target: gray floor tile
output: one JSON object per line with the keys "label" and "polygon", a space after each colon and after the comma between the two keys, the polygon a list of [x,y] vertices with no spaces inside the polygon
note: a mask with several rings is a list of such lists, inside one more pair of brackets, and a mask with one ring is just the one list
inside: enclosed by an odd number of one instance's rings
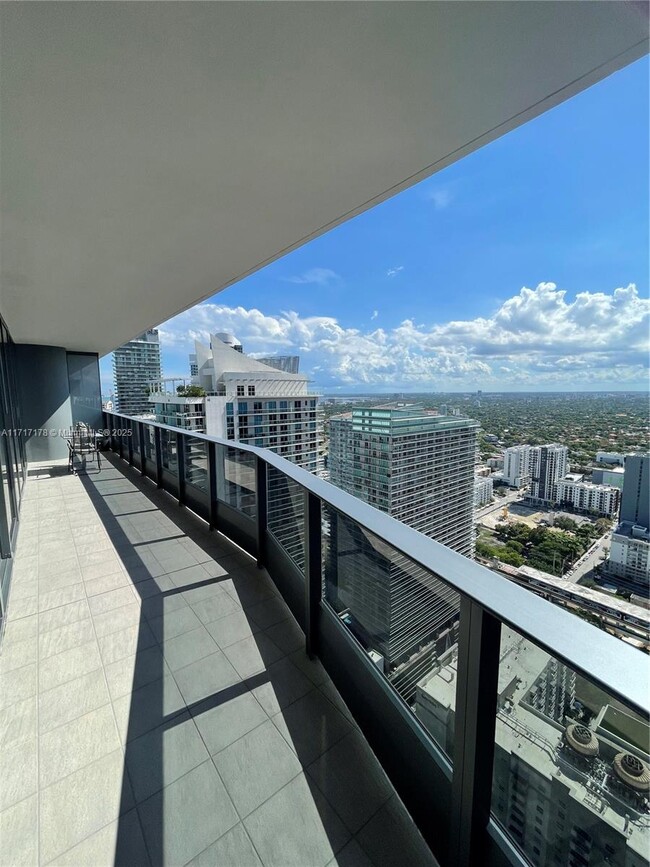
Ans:
{"label": "gray floor tile", "polygon": [[264,633],[269,636],[273,642],[287,654],[289,654],[305,647],[305,634],[293,617],[291,617],[267,628]]}
{"label": "gray floor tile", "polygon": [[384,772],[359,731],[352,731],[309,766],[308,773],[317,784],[352,833],[356,833],[377,811],[390,797],[393,790]]}
{"label": "gray floor tile", "polygon": [[95,641],[95,634],[92,621],[89,617],[39,634],[39,657],[43,660],[75,647]]}
{"label": "gray floor tile", "polygon": [[204,850],[238,822],[237,814],[211,761],[207,761],[138,806],[146,840],[153,864],[183,865]]}
{"label": "gray floor tile", "polygon": [[273,597],[265,600],[252,606],[247,607],[246,614],[264,629],[291,617],[291,613],[284,600],[277,597]]}
{"label": "gray floor tile", "polygon": [[163,725],[128,743],[126,754],[126,761],[133,792],[137,802],[145,800],[161,789],[167,786],[207,760],[209,755],[193,720],[187,712],[175,717]]}
{"label": "gray floor tile", "polygon": [[217,643],[222,649],[251,636],[260,631],[260,627],[255,623],[249,619],[243,611],[237,611],[233,613],[206,624],[206,628]]}
{"label": "gray floor tile", "polygon": [[210,697],[216,696],[223,690],[241,681],[241,679],[222,652],[218,651],[175,672],[174,677],[186,703],[190,705]]}
{"label": "gray floor tile", "polygon": [[[232,588],[227,591],[244,607],[256,605],[268,600],[275,598],[277,594],[270,579],[258,570],[258,574],[243,574],[231,573],[232,577]],[[271,625],[271,622],[265,625]]]}
{"label": "gray floor tile", "polygon": [[295,754],[288,746],[271,721],[267,721],[232,744],[214,757],[215,765],[240,816],[245,817],[301,772],[302,768]]}
{"label": "gray floor tile", "polygon": [[[215,586],[213,579],[227,574],[224,569],[213,570],[217,573],[213,575],[200,564],[194,563],[180,570],[171,572],[169,576],[177,589],[196,587],[198,589],[202,586],[210,587]],[[213,582],[209,584],[206,582]]]}
{"label": "gray floor tile", "polygon": [[5,750],[22,742],[33,740],[37,734],[37,717],[38,700],[36,696],[13,703],[0,712],[0,749]]}
{"label": "gray floor tile", "polygon": [[131,586],[131,581],[125,572],[119,570],[107,574],[84,582],[87,596],[90,597],[96,596],[127,586]]}
{"label": "gray floor tile", "polygon": [[38,660],[38,639],[35,637],[20,641],[8,643],[0,648],[0,674],[5,674],[13,670],[21,668]]}
{"label": "gray floor tile", "polygon": [[85,599],[85,589],[82,581],[72,585],[62,588],[39,593],[37,606],[39,611],[42,612],[78,601]]}
{"label": "gray floor tile", "polygon": [[39,609],[40,597],[37,595],[15,600],[10,598],[7,610],[7,616],[10,621],[19,619],[31,616],[37,613]]}
{"label": "gray floor tile", "polygon": [[0,811],[5,810],[12,805],[37,792],[38,786],[38,742],[36,737],[16,743],[12,747],[2,748],[2,781],[0,785]]}
{"label": "gray floor tile", "polygon": [[175,671],[220,650],[205,627],[201,627],[166,641],[162,645],[164,656],[171,670]]}
{"label": "gray floor tile", "polygon": [[217,704],[211,704],[210,699],[193,709],[194,720],[212,756],[267,720],[268,716],[250,692],[241,684],[237,684],[220,697],[221,701]]}
{"label": "gray floor tile", "polygon": [[104,562],[82,567],[80,571],[84,581],[87,582],[102,578],[109,574],[121,571],[121,564],[117,556],[113,556]]}
{"label": "gray floor tile", "polygon": [[80,569],[76,564],[66,563],[64,564],[57,564],[61,567],[66,566],[55,573],[51,573],[43,564],[39,568],[39,594],[43,595],[50,592],[63,589],[69,586],[82,583],[82,578]]}
{"label": "gray floor tile", "polygon": [[284,652],[277,647],[263,632],[253,635],[225,648],[223,652],[241,677],[247,678],[265,670],[284,656]]}
{"label": "gray floor tile", "polygon": [[39,629],[39,618],[36,613],[30,616],[8,621],[5,627],[4,642],[23,641],[37,636]]}
{"label": "gray floor tile", "polygon": [[[328,864],[327,867],[374,867],[373,863],[356,840],[352,839],[343,848]],[[402,867],[405,863],[401,859],[395,862],[394,867]]]}
{"label": "gray floor tile", "polygon": [[39,681],[39,691],[45,691],[61,685],[67,682],[74,680],[80,676],[100,669],[102,665],[97,643],[94,639],[92,641],[50,657],[40,662],[38,675]]}
{"label": "gray floor tile", "polygon": [[130,626],[118,632],[110,633],[98,639],[99,649],[102,661],[105,666],[143,650],[156,644],[156,640],[147,623],[143,620],[136,625]]}
{"label": "gray floor tile", "polygon": [[357,835],[357,840],[377,867],[392,867],[403,864],[416,864],[425,867],[437,867],[437,863],[406,810],[395,794],[373,817]]}
{"label": "gray floor tile", "polygon": [[305,767],[323,754],[352,730],[351,724],[331,703],[320,691],[315,689],[271,718],[273,722]]}
{"label": "gray floor tile", "polygon": [[[265,867],[324,867],[347,842],[350,834],[315,785],[309,783],[305,775],[301,774],[289,783],[244,820],[245,827]],[[404,860],[404,864],[418,863]]]}
{"label": "gray floor tile", "polygon": [[118,727],[118,731],[123,744],[159,726],[185,710],[185,702],[173,678],[169,676],[149,684],[115,701],[113,705]]}
{"label": "gray floor tile", "polygon": [[259,858],[243,825],[240,823],[230,830],[214,843],[188,863],[187,867],[238,867],[262,867],[262,863]]}
{"label": "gray floor tile", "polygon": [[139,817],[135,809],[122,815],[117,821],[112,822],[90,836],[51,862],[51,867],[150,867],[150,862],[141,829]]}
{"label": "gray floor tile", "polygon": [[2,852],[11,852],[11,867],[34,867],[38,862],[38,798],[36,794],[6,809],[0,813],[0,839],[2,843]]}
{"label": "gray floor tile", "polygon": [[1,710],[16,702],[26,699],[36,694],[38,686],[37,668],[37,664],[34,663],[11,671],[5,674],[0,674],[0,710]]}
{"label": "gray floor tile", "polygon": [[285,657],[268,668],[265,673],[265,681],[257,685],[251,684],[251,690],[268,715],[272,716],[304,695],[311,691],[314,687],[311,681],[307,678]]}
{"label": "gray floor tile", "polygon": [[138,601],[131,586],[124,586],[89,598],[88,603],[93,616],[98,616],[108,612],[128,606]]}
{"label": "gray floor tile", "polygon": [[90,617],[90,611],[86,598],[68,604],[42,612],[38,619],[38,629],[39,633],[44,633]]}
{"label": "gray floor tile", "polygon": [[137,689],[171,674],[159,646],[155,645],[146,649],[139,650],[135,655],[123,658],[115,662],[105,665],[105,672],[112,701],[128,694]]}
{"label": "gray floor tile", "polygon": [[110,699],[105,680],[103,671],[99,669],[39,694],[39,730],[41,734],[73,720],[78,717],[109,703]]}
{"label": "gray floor tile", "polygon": [[193,604],[192,607],[195,612],[204,625],[222,617],[240,610],[240,605],[225,591],[221,591],[217,594],[213,594],[208,598]]}
{"label": "gray floor tile", "polygon": [[149,617],[148,621],[150,628],[158,641],[163,642],[182,634],[193,630],[201,626],[201,622],[189,606],[183,606],[175,610],[166,612],[163,616]]}
{"label": "gray floor tile", "polygon": [[40,736],[39,741],[39,779],[41,787],[47,787],[61,778],[82,768],[105,755],[120,748],[120,741],[117,733],[112,709],[110,705],[105,705],[64,725],[58,727]]}
{"label": "gray floor tile", "polygon": [[120,631],[130,626],[138,624],[141,619],[141,614],[139,602],[132,602],[134,603],[102,613],[92,615],[97,636],[99,638],[114,632]]}
{"label": "gray floor tile", "polygon": [[124,758],[121,750],[117,750],[88,765],[40,791],[40,842],[41,860],[46,863],[59,856],[133,807],[133,799],[123,765]]}

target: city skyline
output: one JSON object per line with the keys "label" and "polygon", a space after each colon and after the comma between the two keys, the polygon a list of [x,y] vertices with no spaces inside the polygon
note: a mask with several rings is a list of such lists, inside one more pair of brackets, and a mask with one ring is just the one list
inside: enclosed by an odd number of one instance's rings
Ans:
{"label": "city skyline", "polygon": [[296,250],[160,326],[165,375],[187,375],[187,355],[193,341],[217,330],[233,331],[253,355],[300,353],[304,370],[324,392],[421,391],[635,390],[647,388],[648,283],[647,120],[648,62],[645,58],[443,171]]}

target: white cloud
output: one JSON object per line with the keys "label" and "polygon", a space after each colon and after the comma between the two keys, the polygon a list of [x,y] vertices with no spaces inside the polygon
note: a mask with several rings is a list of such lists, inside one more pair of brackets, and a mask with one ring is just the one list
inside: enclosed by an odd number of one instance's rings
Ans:
{"label": "white cloud", "polygon": [[386,276],[390,278],[397,276],[400,272],[404,270],[404,266],[400,266],[402,265],[396,267],[388,269],[387,273],[386,271]]}
{"label": "white cloud", "polygon": [[478,381],[497,390],[504,385],[525,388],[556,385],[558,389],[623,383],[642,384],[647,372],[650,301],[641,297],[633,284],[610,292],[581,292],[569,303],[565,292],[552,283],[540,283],[535,289],[524,288],[507,300],[490,316],[426,325],[407,319],[390,330],[372,326],[373,331],[343,327],[334,316],[300,316],[295,311],[270,316],[259,310],[204,303],[160,326],[163,344],[190,352],[194,337],[206,341],[211,331],[235,332],[249,352],[289,351],[301,354],[301,369],[311,374],[319,385],[328,387],[361,385],[421,390],[474,387]]}
{"label": "white cloud", "polygon": [[378,317],[379,313],[379,311],[378,310],[374,310],[370,318],[371,320],[371,321],[376,319]]}
{"label": "white cloud", "polygon": [[437,189],[431,190],[426,193],[426,198],[434,204],[436,210],[443,210],[450,204],[453,198],[451,190],[447,188],[439,188]]}
{"label": "white cloud", "polygon": [[324,286],[328,285],[339,280],[340,276],[331,269],[323,268],[312,268],[302,274],[287,278],[287,282],[299,284],[314,284]]}

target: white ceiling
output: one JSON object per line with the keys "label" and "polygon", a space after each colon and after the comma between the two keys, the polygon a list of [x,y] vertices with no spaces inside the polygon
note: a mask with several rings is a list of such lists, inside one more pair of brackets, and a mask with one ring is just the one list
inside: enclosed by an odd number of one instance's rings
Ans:
{"label": "white ceiling", "polygon": [[642,4],[618,2],[534,2],[360,2],[2,3],[2,118],[0,179],[2,183],[2,310],[15,340],[103,353],[226,286],[344,220],[430,174],[647,52],[647,23]]}

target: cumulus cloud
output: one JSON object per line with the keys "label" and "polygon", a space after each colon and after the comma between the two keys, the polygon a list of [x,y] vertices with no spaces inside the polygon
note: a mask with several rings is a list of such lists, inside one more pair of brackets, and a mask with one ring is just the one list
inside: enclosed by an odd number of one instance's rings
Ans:
{"label": "cumulus cloud", "polygon": [[634,284],[607,292],[580,292],[573,301],[566,301],[566,291],[551,283],[542,283],[533,289],[525,287],[503,303],[492,315],[427,325],[407,318],[391,330],[372,326],[372,330],[343,327],[334,316],[301,316],[293,311],[272,316],[259,310],[204,303],[160,326],[162,343],[191,351],[193,338],[207,341],[210,332],[226,331],[235,333],[249,352],[291,351],[301,354],[301,369],[311,374],[319,385],[398,387],[416,390],[473,387],[478,381],[497,390],[503,385],[530,388],[540,385],[569,388],[610,383],[642,383],[648,366],[650,301],[641,297]]}
{"label": "cumulus cloud", "polygon": [[401,265],[396,267],[388,269],[386,273],[386,276],[390,278],[397,276],[400,272],[404,270],[404,266],[401,266]]}
{"label": "cumulus cloud", "polygon": [[302,274],[287,278],[287,282],[291,282],[297,284],[314,284],[324,286],[328,285],[339,280],[340,276],[331,269],[317,267],[308,270]]}

